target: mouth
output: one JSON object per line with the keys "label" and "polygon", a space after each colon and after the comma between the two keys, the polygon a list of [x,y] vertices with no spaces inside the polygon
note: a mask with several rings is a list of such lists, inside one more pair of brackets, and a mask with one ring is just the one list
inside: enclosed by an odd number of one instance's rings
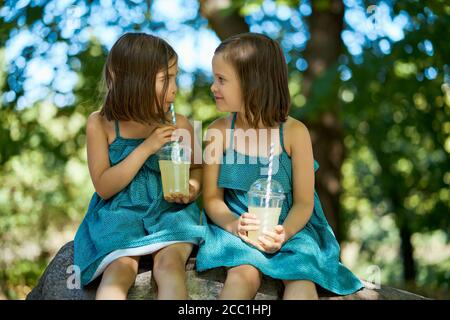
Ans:
{"label": "mouth", "polygon": [[215,96],[215,100],[217,101],[218,100],[223,100],[223,97],[221,97]]}

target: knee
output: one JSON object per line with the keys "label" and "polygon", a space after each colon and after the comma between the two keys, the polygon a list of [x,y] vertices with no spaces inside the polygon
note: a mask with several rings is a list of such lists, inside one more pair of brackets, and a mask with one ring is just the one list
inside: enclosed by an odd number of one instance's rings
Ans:
{"label": "knee", "polygon": [[175,255],[166,255],[158,257],[154,260],[153,272],[156,277],[167,274],[171,276],[178,274],[185,274],[185,262],[182,258]]}
{"label": "knee", "polygon": [[285,300],[315,300],[320,299],[317,292],[315,283],[311,281],[307,280],[283,280],[285,288],[283,298]]}
{"label": "knee", "polygon": [[229,270],[227,274],[227,279],[232,282],[238,284],[243,284],[248,287],[252,288],[255,291],[257,291],[261,284],[261,275],[260,271],[256,268],[250,265],[244,265],[242,266],[236,267]]}
{"label": "knee", "polygon": [[128,285],[134,281],[136,277],[138,269],[138,261],[134,258],[126,257],[122,257],[112,262],[106,269],[103,274],[103,279],[102,277],[103,282],[110,284]]}

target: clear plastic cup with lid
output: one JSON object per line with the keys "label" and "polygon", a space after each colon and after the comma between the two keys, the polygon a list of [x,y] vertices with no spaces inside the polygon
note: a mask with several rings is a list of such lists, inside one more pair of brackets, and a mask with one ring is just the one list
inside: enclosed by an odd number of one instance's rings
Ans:
{"label": "clear plastic cup with lid", "polygon": [[269,181],[263,178],[257,180],[252,184],[248,193],[248,212],[255,215],[260,221],[260,226],[258,230],[248,232],[248,237],[257,243],[259,236],[263,235],[263,232],[268,231],[274,231],[276,224],[278,226],[279,218],[285,197],[284,191],[282,185],[276,180],[272,179]]}
{"label": "clear plastic cup with lid", "polygon": [[164,197],[167,198],[175,196],[189,196],[189,173],[191,154],[190,147],[184,146],[177,142],[173,142],[165,145],[159,150],[157,154],[159,161],[159,165],[161,174]]}

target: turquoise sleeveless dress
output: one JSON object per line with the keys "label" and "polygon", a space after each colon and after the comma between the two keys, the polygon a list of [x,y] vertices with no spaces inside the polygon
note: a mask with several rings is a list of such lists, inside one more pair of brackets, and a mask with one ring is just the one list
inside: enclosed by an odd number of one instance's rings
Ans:
{"label": "turquoise sleeveless dress", "polygon": [[[197,258],[196,267],[198,272],[217,267],[232,267],[246,264],[253,265],[264,274],[272,278],[286,280],[309,280],[336,294],[345,295],[353,293],[364,287],[363,283],[348,269],[340,261],[340,248],[333,232],[324,215],[318,195],[314,191],[314,207],[312,215],[306,226],[286,242],[279,251],[273,254],[268,254],[260,251],[229,232],[216,225],[203,213],[207,228],[205,240],[200,246]],[[224,189],[224,200],[228,207],[237,217],[248,210],[247,205],[247,193],[252,183],[261,177],[261,167],[267,167],[267,161],[263,164],[252,156],[244,155],[233,148],[233,137],[236,114],[234,114],[231,127],[231,141],[223,156],[229,157],[231,152],[233,159],[239,156],[245,158],[245,164],[232,164],[222,161],[219,174],[218,186]],[[293,204],[292,183],[292,169],[291,158],[286,152],[283,142],[283,124],[280,124],[280,142],[282,151],[279,155],[275,155],[273,161],[279,161],[279,168],[273,178],[280,182],[284,190],[286,198],[283,205],[279,220],[280,225],[285,220]],[[314,171],[318,170],[318,163],[314,160]]]}
{"label": "turquoise sleeveless dress", "polygon": [[[205,227],[200,224],[200,210],[195,202],[187,204],[170,203],[164,200],[161,178],[157,155],[153,154],[149,157],[133,179],[125,188],[108,200],[104,200],[95,192],[92,197],[85,217],[76,233],[74,241],[74,264],[80,268],[82,286],[86,285],[100,275],[111,262],[120,257],[127,256],[139,256],[151,253],[171,244],[179,242],[189,242],[198,245],[204,237]],[[116,120],[115,125],[116,137],[109,147],[109,158],[111,166],[116,165],[128,156],[144,139],[121,138],[119,124]]]}

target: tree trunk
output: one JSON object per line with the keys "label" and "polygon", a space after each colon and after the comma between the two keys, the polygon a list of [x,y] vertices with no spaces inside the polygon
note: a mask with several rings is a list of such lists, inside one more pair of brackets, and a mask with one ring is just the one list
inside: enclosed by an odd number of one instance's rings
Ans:
{"label": "tree trunk", "polygon": [[[399,230],[401,243],[400,244],[400,253],[402,257],[403,273],[403,277],[406,287],[415,287],[416,269],[414,258],[414,249],[411,240],[412,232],[409,224],[407,211],[403,207],[401,199],[404,199],[404,195],[400,194],[399,190],[394,188],[390,190],[392,205],[392,210],[396,213],[395,218],[396,224]],[[389,161],[383,161],[383,163],[387,163]],[[395,176],[392,177],[395,179]]]}
{"label": "tree trunk", "polygon": [[237,9],[229,11],[232,5],[230,0],[200,0],[200,7],[201,15],[207,19],[210,27],[222,41],[233,35],[242,33],[249,32],[249,27],[246,23],[243,17],[239,15]]}
{"label": "tree trunk", "polygon": [[416,270],[415,269],[415,264],[413,256],[413,247],[411,241],[411,231],[407,223],[403,223],[403,224],[400,228],[401,247],[401,251],[403,262],[404,279],[406,284],[415,283]]}
{"label": "tree trunk", "polygon": [[[338,118],[338,101],[337,92],[334,92],[333,104],[326,107],[327,111],[321,114],[316,121],[304,120],[310,131],[314,150],[314,155],[320,166],[316,176],[316,187],[326,216],[338,240],[342,240],[342,232],[339,221],[341,185],[341,168],[345,154],[345,150],[343,142],[343,134],[341,124]],[[305,72],[302,85],[304,94],[308,99],[314,81],[330,68],[336,64],[342,51],[341,34],[343,27],[344,4],[339,0],[329,0],[327,1],[312,1],[312,13],[308,20],[309,24],[310,38],[304,55],[308,63],[308,68]]]}

